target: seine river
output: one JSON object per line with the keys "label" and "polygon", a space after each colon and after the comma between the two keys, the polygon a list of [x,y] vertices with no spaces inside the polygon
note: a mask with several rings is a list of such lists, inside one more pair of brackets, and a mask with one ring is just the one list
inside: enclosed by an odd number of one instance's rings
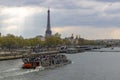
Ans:
{"label": "seine river", "polygon": [[[42,70],[27,70],[21,69],[22,64],[23,64],[21,59],[13,60],[4,61],[0,61],[0,80],[120,80],[120,52],[82,52],[84,53],[72,54],[67,54],[67,56],[71,61],[72,59],[72,64],[70,64],[60,67],[52,69]],[[120,47],[119,49],[116,50],[120,50]],[[108,50],[110,49],[105,49]]]}

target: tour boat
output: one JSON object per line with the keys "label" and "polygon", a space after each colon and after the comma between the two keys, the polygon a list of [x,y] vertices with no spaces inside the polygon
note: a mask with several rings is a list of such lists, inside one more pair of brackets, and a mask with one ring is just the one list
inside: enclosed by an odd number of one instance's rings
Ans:
{"label": "tour boat", "polygon": [[22,68],[27,69],[34,69],[38,67],[51,68],[64,65],[71,63],[71,61],[67,59],[66,55],[61,54],[57,53],[52,54],[50,53],[45,53],[43,54],[39,53],[41,54],[37,53],[35,54],[34,54],[27,56],[22,59],[24,64],[23,64]]}

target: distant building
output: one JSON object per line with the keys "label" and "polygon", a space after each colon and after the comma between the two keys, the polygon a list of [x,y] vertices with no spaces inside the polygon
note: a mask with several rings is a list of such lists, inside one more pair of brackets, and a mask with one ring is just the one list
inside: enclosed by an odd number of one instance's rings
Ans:
{"label": "distant building", "polygon": [[79,35],[79,38],[77,34],[75,38],[73,34],[72,33],[71,37],[67,37],[64,39],[68,39],[71,43],[72,44],[76,44],[76,45],[80,43],[83,43],[84,39],[85,38],[81,38]]}
{"label": "distant building", "polygon": [[41,39],[39,40],[45,41],[45,37],[41,36],[43,35],[39,35],[35,37],[39,39]]}
{"label": "distant building", "polygon": [[45,35],[45,37],[50,37],[52,34],[50,22],[50,10],[48,9],[47,22],[47,27]]}

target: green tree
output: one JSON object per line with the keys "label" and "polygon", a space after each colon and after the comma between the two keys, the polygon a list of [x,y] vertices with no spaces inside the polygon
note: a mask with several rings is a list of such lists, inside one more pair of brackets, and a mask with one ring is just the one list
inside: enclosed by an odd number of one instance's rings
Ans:
{"label": "green tree", "polygon": [[45,42],[46,46],[51,47],[55,47],[62,44],[62,39],[59,37],[62,36],[58,33],[54,34],[53,36],[47,37],[46,36]]}

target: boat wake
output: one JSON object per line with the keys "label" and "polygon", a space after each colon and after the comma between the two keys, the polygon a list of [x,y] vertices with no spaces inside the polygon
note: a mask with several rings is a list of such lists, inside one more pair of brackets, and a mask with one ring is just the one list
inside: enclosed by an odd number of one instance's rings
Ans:
{"label": "boat wake", "polygon": [[20,68],[14,68],[6,70],[0,73],[0,79],[2,79],[10,77],[18,76],[23,75],[34,72],[37,72],[45,69],[42,67],[38,67],[40,68],[33,69],[29,69],[23,70]]}
{"label": "boat wake", "polygon": [[14,68],[10,69],[0,72],[1,73],[10,72],[18,70],[20,70],[20,68]]}
{"label": "boat wake", "polygon": [[13,76],[23,75],[28,73],[37,72],[40,70],[36,69],[34,70],[28,70],[24,72],[20,72]]}

